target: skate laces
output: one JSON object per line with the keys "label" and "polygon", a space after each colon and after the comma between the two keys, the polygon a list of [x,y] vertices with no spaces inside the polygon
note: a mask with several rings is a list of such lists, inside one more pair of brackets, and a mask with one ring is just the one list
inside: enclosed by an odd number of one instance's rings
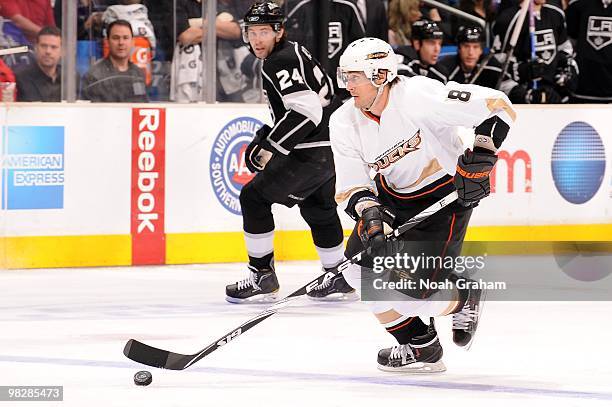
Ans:
{"label": "skate laces", "polygon": [[252,287],[256,290],[260,290],[260,287],[257,285],[256,280],[256,276],[254,272],[250,272],[250,276],[246,278],[237,282],[237,289],[240,290],[246,289]]}
{"label": "skate laces", "polygon": [[478,317],[478,304],[473,309],[466,303],[461,311],[457,313],[453,314],[452,323],[452,328],[454,329],[465,330],[469,329],[469,325],[477,321]]}
{"label": "skate laces", "polygon": [[336,277],[332,277],[323,281],[322,283],[315,288],[315,290],[320,290],[327,289],[332,283],[335,278]]}
{"label": "skate laces", "polygon": [[409,345],[396,345],[391,348],[389,359],[390,361],[394,359],[396,360],[401,359],[401,361],[404,365],[410,361],[416,361],[413,351]]}

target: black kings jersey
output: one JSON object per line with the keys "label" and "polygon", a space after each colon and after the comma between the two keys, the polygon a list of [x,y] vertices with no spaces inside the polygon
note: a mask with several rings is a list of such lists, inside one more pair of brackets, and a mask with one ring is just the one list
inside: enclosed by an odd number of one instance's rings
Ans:
{"label": "black kings jersey", "polygon": [[266,140],[276,152],[287,156],[294,149],[307,149],[321,147],[329,147],[328,121],[333,109],[334,90],[331,80],[323,70],[320,65],[305,48],[296,43],[283,40],[263,62],[262,73],[263,90],[267,98],[274,125]]}
{"label": "black kings jersey", "polygon": [[[572,55],[573,49],[567,35],[564,12],[559,7],[549,4],[544,4],[535,18],[535,35],[536,39],[535,50],[536,56],[543,61],[546,67],[542,77],[550,83],[554,83],[554,76],[560,60]],[[505,52],[509,45],[509,41],[519,16],[520,7],[516,5],[503,11],[496,20],[492,28],[494,39],[493,47],[496,53]],[[515,61],[522,62],[531,60],[531,45],[529,31],[529,19],[526,15],[514,52]],[[525,79],[515,76],[515,80],[522,83]]]}
{"label": "black kings jersey", "polygon": [[[365,36],[365,24],[354,0],[332,0],[330,4],[330,19],[328,27],[328,45],[329,71],[333,76],[335,85],[335,76],[340,57],[350,43]],[[297,42],[312,51],[317,47],[319,34],[316,30],[318,25],[316,22],[319,17],[316,0],[288,0],[288,6],[289,10],[285,26],[289,40]],[[344,97],[348,97],[348,92],[336,87],[336,93],[342,92]]]}
{"label": "black kings jersey", "polygon": [[419,76],[423,76],[440,81],[444,84],[446,84],[448,80],[448,72],[445,67],[441,65],[439,61],[434,65],[425,66],[420,60],[417,52],[410,46],[405,45],[397,48],[395,52],[399,55],[398,74],[410,77]]}
{"label": "black kings jersey", "polygon": [[612,3],[605,6],[602,0],[572,0],[566,12],[568,33],[570,37],[577,40],[577,61],[580,72],[577,89],[575,96],[584,102],[594,103],[599,102],[612,103]]}
{"label": "black kings jersey", "polygon": [[[460,59],[458,55],[450,55],[445,57],[440,60],[440,64],[449,72],[448,77],[448,81],[452,81],[463,84],[468,84],[472,83],[476,85],[487,87],[495,89],[500,75],[502,71],[502,65],[494,58],[488,58],[484,53],[479,59],[473,71],[467,72],[462,69]],[[501,85],[501,89],[504,93],[509,94],[510,90],[518,84],[513,80],[507,71]],[[483,62],[486,62],[486,66],[482,70],[474,82],[472,82],[473,78],[482,66]]]}

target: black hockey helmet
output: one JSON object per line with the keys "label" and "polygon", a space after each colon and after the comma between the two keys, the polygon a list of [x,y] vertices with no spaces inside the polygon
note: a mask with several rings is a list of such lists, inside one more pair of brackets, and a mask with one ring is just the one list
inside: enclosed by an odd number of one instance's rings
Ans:
{"label": "black hockey helmet", "polygon": [[243,35],[243,39],[245,43],[248,43],[248,39],[246,33],[248,26],[257,25],[271,25],[274,30],[278,31],[282,28],[285,18],[282,7],[272,1],[266,1],[262,2],[257,2],[252,5],[244,16],[242,27]]}
{"label": "black hockey helmet", "polygon": [[443,32],[435,21],[424,19],[416,21],[412,25],[412,39],[416,40],[439,39],[443,39]]}
{"label": "black hockey helmet", "polygon": [[456,38],[456,41],[458,45],[465,42],[474,43],[483,43],[485,39],[484,38],[484,32],[482,28],[478,26],[461,26],[458,31]]}

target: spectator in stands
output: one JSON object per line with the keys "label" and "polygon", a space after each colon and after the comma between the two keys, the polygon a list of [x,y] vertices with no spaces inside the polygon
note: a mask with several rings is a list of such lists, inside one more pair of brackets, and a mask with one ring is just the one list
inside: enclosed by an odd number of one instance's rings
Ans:
{"label": "spectator in stands", "polygon": [[[573,56],[573,47],[568,38],[564,12],[556,6],[548,4],[546,0],[534,0],[535,24],[535,57],[532,57],[529,29],[529,18],[526,18],[521,29],[510,63],[509,72],[513,73],[513,79],[521,85],[523,90],[522,95],[514,94],[510,98],[513,103],[566,103],[569,99],[569,93],[574,90],[577,82],[577,66]],[[520,6],[516,5],[506,9],[499,14],[492,28],[494,37],[493,46],[501,62],[503,62],[510,38],[516,24],[520,10]]]}
{"label": "spectator in stands", "polygon": [[174,48],[171,78],[170,100],[181,102],[196,102],[200,100],[203,86],[202,81],[201,44],[204,34],[202,15],[202,4],[196,0],[176,0],[175,21],[175,30],[177,37],[177,43]]}
{"label": "spectator in stands", "polygon": [[496,16],[496,12],[494,4],[491,0],[460,0],[458,8],[463,11],[474,16],[481,18],[488,22],[494,21]]}
{"label": "spectator in stands", "polygon": [[[490,0],[459,0],[458,9],[476,17],[483,19],[486,23],[491,23],[495,21],[496,13],[495,4]],[[457,16],[453,14],[450,19],[451,21],[451,33],[455,39],[459,28],[462,26],[474,25],[475,21],[468,20]]]}
{"label": "spectator in stands", "polygon": [[11,69],[0,58],[0,102],[14,102],[16,98],[16,82],[15,77]]}
{"label": "spectator in stands", "polygon": [[41,29],[37,35],[35,49],[35,63],[24,67],[20,70],[16,72],[17,86],[17,100],[24,102],[32,102],[36,101],[49,102],[57,102],[61,101],[61,71],[59,67],[62,52],[61,45],[61,31],[55,27],[46,26]]}
{"label": "spectator in stands", "polygon": [[[155,53],[156,43],[156,39],[154,29],[152,24],[148,17],[148,11],[147,7],[141,4],[141,0],[120,0],[118,5],[111,5],[103,13],[102,20],[105,26],[109,26],[114,21],[119,20],[123,20],[127,21],[131,24],[134,35],[133,49],[130,57],[132,62],[142,69],[145,74],[147,87],[151,84],[152,74],[152,61]],[[108,39],[104,38],[104,56],[108,56]]]}
{"label": "spectator in stands", "polygon": [[392,0],[389,5],[389,42],[393,47],[411,44],[411,36],[412,24],[422,18],[422,14],[420,10],[420,0]]}
{"label": "spectator in stands", "polygon": [[[28,44],[28,40],[24,35],[21,30],[16,27],[10,20],[3,17],[1,12],[2,6],[0,3],[0,48],[10,48],[18,46],[25,44]],[[2,61],[9,66],[15,65],[13,57],[15,55],[9,55],[9,58],[6,58]]]}
{"label": "spectator in stands", "polygon": [[37,34],[43,26],[55,26],[55,22],[50,0],[0,0],[0,15],[10,20],[26,37],[30,43],[34,43]]}
{"label": "spectator in stands", "polygon": [[[459,28],[456,40],[457,44],[457,55],[448,55],[440,60],[440,64],[445,67],[447,72],[449,72],[448,80],[460,83],[469,84],[474,84],[495,89],[502,71],[501,65],[496,59],[484,54],[484,30],[478,26],[466,26]],[[511,78],[510,74],[506,72],[500,88],[504,93],[509,94],[518,84]]]}
{"label": "spectator in stands", "polygon": [[[103,10],[107,7],[118,3],[114,0],[77,0],[77,37],[79,40],[98,39],[102,38],[102,27],[103,29],[102,18]],[[63,0],[55,0],[53,11],[57,27],[62,27],[62,4]]]}
{"label": "spectator in stands", "polygon": [[448,79],[448,73],[445,67],[440,64],[438,60],[440,54],[444,34],[437,23],[433,21],[424,19],[414,23],[411,28],[412,46],[401,46],[396,49],[396,53],[402,57],[402,61],[398,65],[398,74],[405,75],[410,77],[420,75],[424,76],[446,83]]}
{"label": "spectator in stands", "polygon": [[382,0],[356,0],[357,7],[362,15],[365,22],[365,36],[378,38],[388,42],[388,35],[389,25],[386,8]]}
{"label": "spectator in stands", "polygon": [[[241,21],[253,2],[252,0],[219,0],[218,7],[218,14],[216,20],[217,34],[218,38],[217,45],[217,101],[222,102],[259,102],[259,100],[251,100],[245,97],[245,91],[247,83],[240,69],[242,63],[246,57],[250,54],[242,39],[242,35],[239,22]],[[261,96],[257,92],[257,99]]]}
{"label": "spectator in stands", "polygon": [[122,19],[130,22],[135,37],[142,37],[148,39],[150,50],[154,53],[156,46],[156,39],[153,26],[148,17],[148,10],[146,6],[141,4],[141,0],[119,0],[119,4],[109,6],[103,14],[102,19],[103,23],[107,26],[114,21]]}
{"label": "spectator in stands", "polygon": [[[171,100],[182,102],[195,102],[201,100],[202,84],[202,60],[200,44],[205,37],[207,28],[207,20],[202,18],[202,5],[199,0],[177,0],[176,21],[177,43],[175,47],[173,59],[171,93]],[[217,59],[217,101],[242,101],[242,95],[246,83],[243,78],[240,68],[243,59],[248,55],[248,51],[241,42],[241,33],[239,23],[251,2],[244,0],[218,0],[218,13],[215,19],[218,52]]]}
{"label": "spectator in stands", "polygon": [[172,17],[174,14],[174,7],[173,0],[144,0],[143,4],[146,6],[149,11],[149,17],[154,27],[156,39],[157,39],[157,47],[156,60],[165,61],[171,61],[174,47],[174,22]]}
{"label": "spectator in stands", "polygon": [[577,62],[580,72],[577,84],[577,89],[572,94],[572,103],[612,103],[612,27],[609,23],[612,19],[612,7],[609,0],[576,0],[571,2],[566,11],[568,35],[577,42]]}
{"label": "spectator in stands", "polygon": [[107,30],[109,45],[109,55],[93,65],[83,78],[83,98],[96,102],[149,102],[146,91],[145,76],[143,71],[130,61],[130,57],[133,43],[133,35],[131,25],[127,20],[116,20],[108,26]]}

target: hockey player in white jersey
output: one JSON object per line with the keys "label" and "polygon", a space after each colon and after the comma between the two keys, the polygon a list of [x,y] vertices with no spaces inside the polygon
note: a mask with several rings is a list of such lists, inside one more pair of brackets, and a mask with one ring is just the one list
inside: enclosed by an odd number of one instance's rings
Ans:
{"label": "hockey player in white jersey", "polygon": [[[348,241],[345,256],[349,257],[364,249],[370,249],[373,256],[392,256],[399,246],[385,241],[384,224],[392,226],[402,223],[456,189],[459,199],[399,237],[401,245],[428,255],[459,256],[472,209],[490,193],[489,174],[497,161],[496,153],[515,119],[515,113],[507,96],[497,90],[452,82],[446,84],[421,76],[406,78],[397,75],[397,59],[390,45],[376,38],[363,38],[352,43],[342,55],[337,79],[354,97],[332,114],[330,121],[330,135],[336,170],[336,200],[357,223]],[[479,318],[482,292],[477,289],[454,290],[452,300],[435,290],[416,289],[408,291],[409,301],[372,301],[372,308],[379,321],[399,344],[378,353],[378,368],[389,371],[428,372],[443,371],[442,350],[433,322],[434,316],[453,315],[453,340],[459,346],[468,347],[473,339]],[[452,269],[431,269],[419,268],[412,278],[455,282],[464,278],[454,274]],[[350,285],[359,290],[365,290],[363,269],[373,266],[366,261],[343,272]],[[463,145],[457,134],[457,126],[474,127],[476,136],[473,148],[463,151]],[[419,317],[430,318],[430,326],[426,325]]]}

